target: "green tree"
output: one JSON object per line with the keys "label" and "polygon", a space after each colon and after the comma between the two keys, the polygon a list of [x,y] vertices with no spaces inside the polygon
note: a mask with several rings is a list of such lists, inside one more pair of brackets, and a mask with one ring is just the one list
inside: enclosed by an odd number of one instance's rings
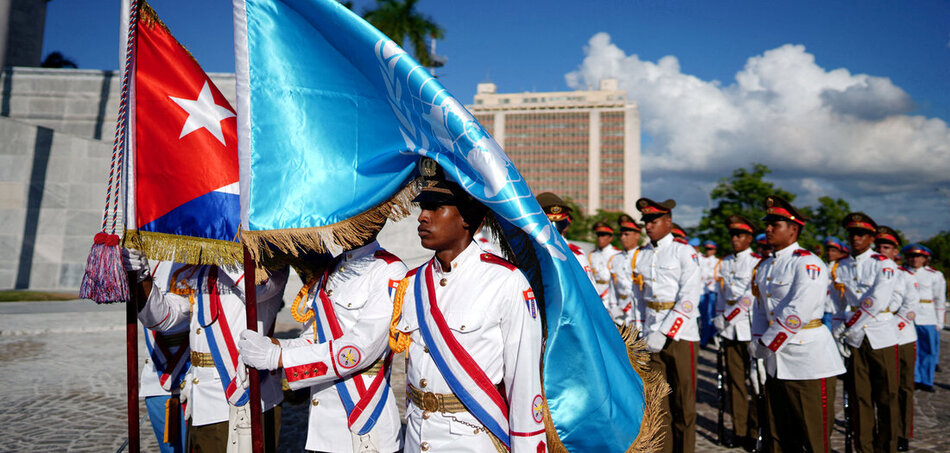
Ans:
{"label": "green tree", "polygon": [[401,46],[408,40],[411,45],[414,56],[421,65],[427,67],[436,67],[441,65],[429,51],[425,37],[440,39],[444,36],[444,30],[428,16],[417,11],[415,7],[418,0],[377,0],[376,9],[364,12],[363,16],[366,20],[395,42]]}
{"label": "green tree", "polygon": [[950,231],[943,231],[938,234],[922,242],[922,244],[929,248],[933,253],[930,261],[930,265],[942,271],[945,276],[950,275],[950,250]]}
{"label": "green tree", "polygon": [[815,238],[822,240],[828,236],[834,236],[840,239],[846,240],[846,232],[841,223],[844,218],[851,210],[848,202],[840,198],[836,199],[825,196],[818,199],[819,205],[811,210],[811,217],[809,223],[805,226]]}
{"label": "green tree", "polygon": [[77,64],[69,58],[64,56],[60,51],[53,51],[47,55],[41,64],[41,67],[48,68],[78,68]]}
{"label": "green tree", "polygon": [[730,215],[742,215],[762,228],[761,221],[765,214],[764,202],[766,197],[770,195],[777,195],[792,203],[796,195],[777,187],[763,178],[772,172],[765,164],[753,164],[751,169],[741,168],[735,169],[730,177],[721,178],[710,194],[710,199],[716,205],[710,210],[705,210],[699,226],[692,232],[704,240],[712,239],[721,247],[722,254],[729,253],[730,245],[727,222]]}

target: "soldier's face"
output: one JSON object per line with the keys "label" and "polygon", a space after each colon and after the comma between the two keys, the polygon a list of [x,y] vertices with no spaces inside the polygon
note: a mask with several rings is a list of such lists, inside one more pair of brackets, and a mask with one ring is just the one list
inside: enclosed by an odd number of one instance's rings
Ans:
{"label": "soldier's face", "polygon": [[621,243],[626,250],[631,250],[639,245],[640,236],[641,236],[639,232],[626,230],[621,232],[620,239]]}
{"label": "soldier's face", "polygon": [[647,222],[646,222],[645,226],[647,233],[651,240],[655,242],[661,239],[671,232],[672,228],[672,217],[669,215],[663,215]]}
{"label": "soldier's face", "polygon": [[782,220],[769,220],[767,224],[765,233],[768,244],[777,250],[781,250],[797,241],[798,231],[798,227],[790,222]]}
{"label": "soldier's face", "polygon": [[874,238],[874,234],[866,230],[860,229],[853,229],[848,231],[849,242],[855,256],[867,251],[873,243]]}
{"label": "soldier's face", "polygon": [[826,253],[828,261],[836,261],[848,255],[845,252],[836,247],[826,247]]}
{"label": "soldier's face", "polygon": [[613,238],[613,235],[608,233],[597,233],[596,238],[598,248],[602,248],[606,247],[610,243]]}
{"label": "soldier's face", "polygon": [[421,244],[424,248],[437,251],[451,248],[466,240],[469,236],[468,227],[457,207],[453,205],[440,205],[429,203],[420,203],[421,212],[418,218],[419,225],[416,229],[421,240]]}
{"label": "soldier's face", "polygon": [[730,236],[730,241],[734,252],[741,252],[749,248],[754,238],[751,234],[739,232],[733,232]]}
{"label": "soldier's face", "polygon": [[889,258],[895,261],[899,253],[899,249],[891,243],[886,242],[882,242],[877,245],[877,251],[881,254]]}
{"label": "soldier's face", "polygon": [[907,255],[907,259],[912,268],[918,269],[924,266],[926,262],[926,257],[922,255],[917,254]]}

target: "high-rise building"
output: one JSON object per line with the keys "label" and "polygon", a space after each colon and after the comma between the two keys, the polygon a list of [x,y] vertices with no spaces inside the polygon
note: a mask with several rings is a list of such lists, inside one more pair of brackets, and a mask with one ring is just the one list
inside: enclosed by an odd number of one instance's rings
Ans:
{"label": "high-rise building", "polygon": [[598,210],[623,211],[636,215],[635,202],[640,196],[640,119],[636,102],[627,99],[625,91],[619,90],[617,79],[605,79],[600,82],[599,90],[539,93],[535,92],[501,94],[494,83],[478,83],[474,104],[467,107],[476,118],[494,137],[512,160],[535,193],[550,191],[564,197],[569,197],[589,214]]}

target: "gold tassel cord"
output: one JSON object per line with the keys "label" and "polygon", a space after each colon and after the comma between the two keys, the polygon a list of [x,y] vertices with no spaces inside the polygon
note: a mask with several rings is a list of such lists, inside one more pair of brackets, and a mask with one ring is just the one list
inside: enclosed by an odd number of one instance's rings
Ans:
{"label": "gold tassel cord", "polygon": [[244,230],[240,231],[241,242],[245,244],[260,269],[271,266],[275,263],[293,262],[293,258],[303,255],[311,251],[321,253],[328,251],[327,241],[346,249],[361,245],[368,239],[379,232],[380,226],[387,220],[397,221],[408,216],[411,211],[412,200],[419,191],[418,179],[412,181],[405,187],[388,200],[346,220],[322,227],[299,228],[275,230],[250,231]]}

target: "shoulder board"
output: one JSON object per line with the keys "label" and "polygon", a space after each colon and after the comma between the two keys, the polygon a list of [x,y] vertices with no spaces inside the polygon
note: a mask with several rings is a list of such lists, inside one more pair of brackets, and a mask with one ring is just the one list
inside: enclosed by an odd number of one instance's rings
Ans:
{"label": "shoulder board", "polygon": [[933,273],[937,273],[938,272],[935,268],[929,267],[925,267],[926,270]]}
{"label": "shoulder board", "polygon": [[912,272],[905,266],[902,265],[897,268],[901,270],[909,273],[912,274]]}
{"label": "shoulder board", "polygon": [[398,257],[391,253],[387,251],[383,250],[378,250],[374,253],[374,257],[380,259],[384,261],[388,264],[402,261]]}
{"label": "shoulder board", "polygon": [[583,249],[573,244],[568,243],[570,250],[576,254],[584,254]]}
{"label": "shoulder board", "polygon": [[795,256],[808,256],[812,254],[811,252],[805,249],[798,249],[793,252],[794,257]]}
{"label": "shoulder board", "polygon": [[673,241],[676,242],[683,244],[688,245],[688,241],[685,240],[680,238],[674,238]]}
{"label": "shoulder board", "polygon": [[883,261],[889,259],[885,256],[880,254],[872,254],[871,258],[877,261]]}
{"label": "shoulder board", "polygon": [[762,256],[752,251],[751,256],[757,259],[762,259]]}
{"label": "shoulder board", "polygon": [[515,265],[502,258],[492,254],[488,253],[481,253],[480,257],[482,261],[487,263],[496,264],[507,268],[512,271],[518,269]]}

